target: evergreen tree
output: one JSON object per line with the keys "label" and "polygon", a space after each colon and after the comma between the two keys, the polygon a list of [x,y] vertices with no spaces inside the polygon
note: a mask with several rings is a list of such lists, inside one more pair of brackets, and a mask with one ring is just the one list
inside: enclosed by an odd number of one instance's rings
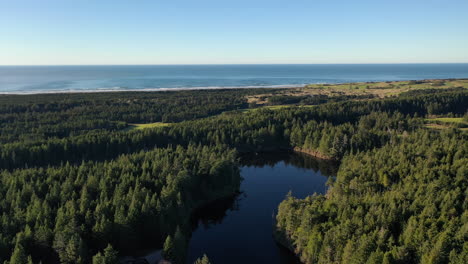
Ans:
{"label": "evergreen tree", "polygon": [[9,264],[28,264],[30,257],[28,257],[24,248],[20,243],[17,243],[12,254],[10,259]]}
{"label": "evergreen tree", "polygon": [[169,234],[166,239],[164,243],[163,252],[163,257],[166,259],[170,260],[174,260],[176,259],[176,255],[174,245],[174,243],[171,236]]}
{"label": "evergreen tree", "polygon": [[104,254],[103,254],[100,252],[98,252],[94,257],[93,255],[92,262],[94,264],[114,264],[118,263],[118,254],[109,243],[108,245],[104,250]]}
{"label": "evergreen tree", "polygon": [[108,244],[108,245],[104,250],[104,254],[105,264],[113,264],[118,262],[118,253],[117,251],[113,249],[112,245]]}
{"label": "evergreen tree", "polygon": [[206,254],[205,253],[202,257],[197,259],[194,263],[195,264],[211,264],[211,263],[208,258]]}

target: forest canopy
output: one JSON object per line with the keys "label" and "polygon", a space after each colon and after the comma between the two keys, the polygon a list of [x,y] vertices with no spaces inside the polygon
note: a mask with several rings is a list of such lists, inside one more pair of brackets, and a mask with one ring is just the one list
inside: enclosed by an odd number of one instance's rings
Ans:
{"label": "forest canopy", "polygon": [[[235,194],[241,183],[238,161],[239,154],[277,150],[300,151],[341,163],[337,177],[331,180],[329,193],[300,199],[289,196],[281,203],[276,220],[275,238],[297,254],[304,263],[466,263],[468,259],[468,199],[468,134],[461,125],[436,130],[426,125],[428,118],[448,117],[466,120],[468,108],[468,91],[464,89],[439,89],[432,86],[422,89],[384,98],[373,96],[344,94],[322,95],[285,94],[282,89],[250,89],[201,91],[34,95],[12,95],[0,97],[0,263],[84,263],[112,261],[150,240],[165,250],[165,257],[176,263],[185,263],[185,252],[190,235],[189,218],[194,209],[215,199]],[[137,130],[128,129],[131,123],[148,123],[167,122],[172,124]],[[269,93],[263,104],[250,99]],[[200,264],[209,260],[201,256]]]}

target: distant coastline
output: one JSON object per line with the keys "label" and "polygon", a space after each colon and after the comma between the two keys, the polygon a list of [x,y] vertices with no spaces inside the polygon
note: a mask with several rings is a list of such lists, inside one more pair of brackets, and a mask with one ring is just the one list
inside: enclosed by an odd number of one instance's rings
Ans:
{"label": "distant coastline", "polygon": [[[247,89],[291,89],[304,88],[308,86],[325,85],[323,86],[334,85],[354,85],[358,84],[362,85],[365,84],[380,83],[376,81],[369,81],[367,82],[356,82],[334,83],[316,83],[296,85],[283,85],[261,86],[216,87],[187,87],[165,88],[151,88],[139,89],[113,88],[107,88],[91,90],[63,90],[41,91],[24,91],[4,92],[0,91],[0,96],[11,95],[36,95],[59,94],[77,94],[100,93],[121,93],[144,92],[169,92],[186,91],[209,90],[224,90]],[[445,81],[468,80],[468,78],[445,78],[441,79],[420,79],[396,81],[379,81],[383,83],[409,81],[419,81],[423,82],[438,81]]]}
{"label": "distant coastline", "polygon": [[[301,88],[306,86],[310,84],[303,84],[301,85],[284,85],[262,86],[249,86],[227,87],[187,87],[165,88],[153,88],[135,89],[119,88],[121,87],[111,88],[107,88],[91,90],[62,90],[46,91],[42,91],[8,92],[1,92],[0,90],[0,95],[23,95],[46,94],[64,94],[87,93],[93,93],[132,92],[158,92],[177,91],[216,90],[244,89],[286,89]],[[327,84],[325,83],[316,83],[319,84]]]}
{"label": "distant coastline", "polygon": [[85,66],[0,66],[0,94],[31,94],[76,93],[116,92],[129,91],[142,92],[188,90],[271,88],[294,88],[303,87],[309,84],[333,84],[417,80],[440,79],[459,79],[468,78],[468,64],[458,64],[291,64],[283,65],[275,64],[253,65],[145,65]]}

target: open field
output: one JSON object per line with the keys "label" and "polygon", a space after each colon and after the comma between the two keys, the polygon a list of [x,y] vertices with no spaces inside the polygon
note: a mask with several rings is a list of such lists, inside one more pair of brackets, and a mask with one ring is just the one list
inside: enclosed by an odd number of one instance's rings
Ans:
{"label": "open field", "polygon": [[250,108],[235,110],[223,112],[223,114],[228,113],[237,112],[241,112],[245,113],[250,112],[262,110],[266,109],[271,110],[278,110],[286,108],[294,107],[305,108],[315,107],[315,105],[265,105],[255,108]]}
{"label": "open field", "polygon": [[437,130],[452,128],[452,127],[457,128],[463,131],[468,131],[468,122],[466,122],[463,118],[443,117],[438,117],[434,118],[427,118],[425,119],[426,127],[432,129],[439,129]]}
{"label": "open field", "polygon": [[154,122],[156,123],[138,124],[132,123],[127,125],[129,126],[125,129],[128,130],[135,130],[133,129],[139,130],[143,129],[159,127],[164,127],[169,126],[173,123]]}
{"label": "open field", "polygon": [[[365,100],[371,98],[378,98],[393,97],[405,92],[429,89],[434,90],[441,90],[453,88],[468,89],[468,79],[454,79],[450,80],[434,80],[412,81],[375,82],[357,83],[335,84],[312,84],[302,88],[286,88],[268,92],[245,95],[247,102],[251,104],[249,108],[243,108],[235,110],[230,110],[222,112],[221,114],[227,114],[237,112],[246,112],[258,111],[262,109],[277,110],[292,107],[316,107],[314,103],[299,101],[305,98],[324,97],[326,101],[335,99],[344,98],[347,100]],[[455,127],[461,130],[468,130],[468,124],[461,118],[439,117],[425,119],[426,127],[433,129],[443,129]],[[125,131],[146,129],[147,128],[164,127],[169,126],[173,123],[156,122],[154,123],[129,123]],[[272,105],[272,97],[277,97],[298,98],[297,102],[273,102],[277,104]]]}
{"label": "open field", "polygon": [[455,123],[458,124],[463,123],[467,123],[462,119],[464,118],[454,118],[446,117],[443,117],[439,118],[430,118],[426,119],[426,121],[433,122],[451,123]]}
{"label": "open field", "polygon": [[439,89],[462,88],[468,89],[468,79],[452,79],[448,80],[433,80],[411,81],[369,82],[351,83],[337,84],[311,84],[301,88],[295,88],[285,89],[274,94],[270,93],[251,95],[247,97],[249,103],[263,104],[267,104],[268,98],[274,95],[297,96],[324,95],[332,97],[337,96],[371,96],[381,98],[396,96],[404,92],[426,89]]}

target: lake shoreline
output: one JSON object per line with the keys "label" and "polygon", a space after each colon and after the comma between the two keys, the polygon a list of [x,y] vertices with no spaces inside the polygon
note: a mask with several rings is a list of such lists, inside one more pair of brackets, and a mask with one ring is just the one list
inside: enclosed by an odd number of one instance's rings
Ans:
{"label": "lake shoreline", "polygon": [[237,150],[242,154],[240,155],[245,155],[263,153],[269,154],[270,153],[284,152],[285,153],[300,153],[320,160],[327,161],[338,161],[338,160],[321,152],[316,150],[312,150],[299,147],[291,147],[280,146],[276,147],[273,147],[260,149],[255,151],[242,151]]}
{"label": "lake shoreline", "polygon": [[[283,264],[300,263],[296,255],[282,245],[278,244],[274,238],[273,213],[277,211],[277,207],[290,189],[298,197],[303,198],[316,192],[325,193],[328,175],[319,164],[320,160],[306,154],[295,152],[290,149],[287,151],[251,152],[247,154],[240,154],[241,177],[243,178],[240,196],[216,201],[200,212],[200,217],[195,217],[195,228],[192,233],[189,245],[187,264],[191,263],[204,252],[215,263],[222,259],[226,254],[230,256],[228,260],[219,263],[249,263],[246,259],[262,263]],[[240,243],[248,235],[250,240],[244,243]],[[253,245],[260,245],[255,250],[251,250]]]}
{"label": "lake shoreline", "polygon": [[326,155],[319,151],[315,150],[311,150],[298,147],[294,147],[293,150],[294,152],[301,153],[323,160],[330,161],[337,161],[336,159],[330,156]]}

